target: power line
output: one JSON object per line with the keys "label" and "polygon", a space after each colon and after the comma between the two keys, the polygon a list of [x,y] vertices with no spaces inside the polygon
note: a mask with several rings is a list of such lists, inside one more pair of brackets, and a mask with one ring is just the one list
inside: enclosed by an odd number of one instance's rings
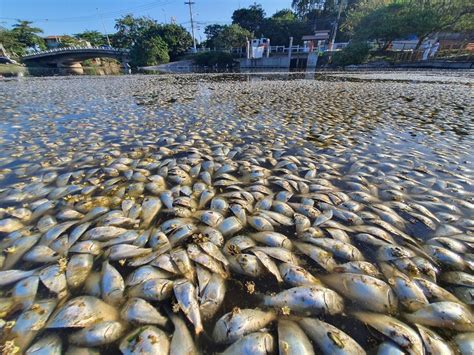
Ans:
{"label": "power line", "polygon": [[106,36],[107,40],[108,46],[111,47],[111,44],[110,39],[107,32],[104,21],[103,20],[99,12],[99,8],[97,8],[97,10],[98,16],[103,26],[104,32]]}

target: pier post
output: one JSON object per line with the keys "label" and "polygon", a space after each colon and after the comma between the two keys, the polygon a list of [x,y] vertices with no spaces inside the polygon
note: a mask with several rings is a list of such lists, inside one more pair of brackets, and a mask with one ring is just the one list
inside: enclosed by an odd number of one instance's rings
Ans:
{"label": "pier post", "polygon": [[291,61],[292,55],[293,38],[294,37],[290,37],[289,44],[288,57],[289,61]]}

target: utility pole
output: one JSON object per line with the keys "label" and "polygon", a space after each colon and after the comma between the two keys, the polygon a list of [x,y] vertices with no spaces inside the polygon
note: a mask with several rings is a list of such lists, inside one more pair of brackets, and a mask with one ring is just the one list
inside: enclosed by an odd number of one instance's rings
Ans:
{"label": "utility pole", "polygon": [[191,27],[193,42],[193,49],[195,53],[197,50],[196,45],[196,41],[194,27],[194,22],[192,9],[192,5],[196,2],[188,1],[184,3],[189,6],[190,15]]}
{"label": "utility pole", "polygon": [[337,18],[335,22],[334,27],[332,32],[331,37],[329,44],[329,51],[332,51],[335,41],[336,35],[338,30],[338,26],[343,8],[344,2],[344,0],[339,0],[339,6]]}
{"label": "utility pole", "polygon": [[106,29],[105,25],[101,16],[99,12],[99,8],[96,8],[99,18],[103,26],[104,32],[106,36],[109,48],[110,46],[111,48],[111,43],[107,32]]}

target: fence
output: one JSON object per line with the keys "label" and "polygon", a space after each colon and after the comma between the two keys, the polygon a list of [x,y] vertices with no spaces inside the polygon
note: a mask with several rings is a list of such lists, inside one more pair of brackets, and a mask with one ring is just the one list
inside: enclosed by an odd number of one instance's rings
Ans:
{"label": "fence", "polygon": [[[246,55],[246,47],[236,47],[228,49],[220,48],[197,48],[195,52],[193,48],[187,51],[188,54],[208,52],[225,52],[235,54]],[[288,54],[289,50],[289,46],[270,46],[270,54]],[[295,45],[291,47],[292,53],[310,53],[310,48],[300,45]],[[335,43],[333,50],[340,50],[347,46],[347,43]],[[327,48],[321,48],[324,50]]]}
{"label": "fence", "polygon": [[[474,61],[474,43],[464,43],[462,44],[454,44],[446,46],[441,46],[439,50],[433,55],[429,55],[427,61],[440,60],[469,61]],[[394,62],[411,62],[422,61],[425,48],[419,47],[421,48],[416,49],[416,45],[414,48],[405,48],[403,45],[400,49],[392,48],[388,51],[392,53]],[[411,47],[411,43],[410,45],[407,47]]]}
{"label": "fence", "polygon": [[96,50],[104,51],[121,52],[128,53],[129,51],[128,49],[116,48],[111,47],[95,46],[73,46],[69,47],[60,47],[58,48],[41,51],[33,51],[24,56],[25,57],[31,57],[39,55],[47,54],[52,53],[56,53],[72,51]]}

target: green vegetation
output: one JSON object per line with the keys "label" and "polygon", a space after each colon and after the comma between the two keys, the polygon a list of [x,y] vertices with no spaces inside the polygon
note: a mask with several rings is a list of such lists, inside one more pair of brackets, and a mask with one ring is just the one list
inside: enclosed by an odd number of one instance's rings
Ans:
{"label": "green vegetation", "polygon": [[175,24],[159,24],[157,21],[147,17],[134,17],[130,14],[116,20],[115,27],[117,31],[112,37],[114,47],[131,48],[132,65],[139,66],[154,65],[167,62],[170,60],[176,60],[179,56],[183,55],[192,44],[192,37],[183,27]]}
{"label": "green vegetation", "polygon": [[197,54],[193,58],[195,64],[200,66],[215,67],[221,68],[230,67],[234,66],[234,58],[230,53],[222,52],[216,51],[218,52],[205,52]]}
{"label": "green vegetation", "polygon": [[333,63],[337,66],[346,66],[352,64],[362,64],[367,60],[369,56],[370,46],[365,42],[352,42],[343,50],[335,53],[333,57]]}
{"label": "green vegetation", "polygon": [[[131,50],[132,66],[139,66],[155,65],[177,59],[184,54],[192,44],[192,37],[183,26],[172,24],[159,24],[156,20],[146,17],[135,17],[130,14],[116,20],[116,33],[110,36],[112,45],[118,48],[127,48]],[[27,53],[28,48],[46,49],[44,38],[39,36],[42,32],[41,28],[32,27],[30,21],[20,21],[10,29],[0,28],[0,42],[12,57],[18,58]],[[87,41],[93,46],[107,45],[107,40],[105,35],[97,31],[86,30],[73,36],[62,35],[60,47],[77,46],[85,45]],[[236,45],[235,36],[230,36],[229,40]]]}
{"label": "green vegetation", "polygon": [[107,41],[106,36],[98,31],[86,30],[86,31],[74,35],[75,38],[79,40],[83,40],[88,42],[93,46],[98,46],[107,45]]}
{"label": "green vegetation", "polygon": [[233,12],[232,19],[232,23],[246,29],[251,32],[257,34],[261,32],[261,27],[265,19],[265,12],[260,4],[255,4],[248,7],[250,8],[244,8],[238,9]]}
{"label": "green vegetation", "polygon": [[[303,36],[313,33],[317,30],[335,30],[337,41],[350,41],[351,45],[343,52],[334,57],[335,63],[357,63],[367,59],[367,47],[364,43],[376,43],[377,55],[386,56],[384,52],[394,40],[416,35],[419,47],[426,38],[435,36],[440,32],[465,32],[474,31],[474,2],[470,0],[294,0],[288,3],[292,9],[283,9],[270,16],[266,14],[262,6],[256,3],[246,8],[237,9],[233,12],[231,25],[210,24],[205,28],[206,40],[200,46],[221,50],[225,50],[235,47],[245,47],[247,40],[263,37],[270,38],[272,46],[287,46],[291,35],[294,39],[294,45],[301,45]],[[154,65],[177,60],[184,55],[192,45],[192,37],[184,27],[174,24],[161,24],[149,17],[135,17],[129,14],[116,20],[115,28],[117,32],[109,36],[114,47],[131,49],[132,66]],[[45,42],[40,36],[42,29],[32,26],[32,22],[19,20],[11,29],[0,28],[0,41],[10,55],[17,58],[26,53],[30,47],[45,49]],[[97,31],[86,30],[73,36],[61,36],[61,46],[82,45],[87,41],[94,46],[107,45],[106,36]],[[197,60],[205,63],[228,63],[222,54],[204,54]]]}
{"label": "green vegetation", "polygon": [[[228,26],[215,24],[209,25],[205,28],[205,32],[207,39],[204,45],[211,48],[228,48],[230,42],[229,37],[234,37],[236,32],[242,33],[242,29],[246,30],[245,36],[249,39],[263,37],[270,38],[271,44],[279,46],[288,45],[290,35],[294,38],[294,45],[302,45],[302,36],[310,34],[317,30],[331,29],[339,8],[337,0],[328,0],[324,1],[311,1],[303,3],[296,1],[291,2],[293,9],[283,9],[268,17],[260,4],[254,4],[248,7],[235,10],[232,16],[232,25],[240,26],[232,29]],[[345,0],[346,7],[350,6],[357,1],[351,0]],[[238,46],[245,46],[245,41],[244,43]]]}
{"label": "green vegetation", "polygon": [[25,73],[26,69],[25,67],[19,65],[13,64],[3,64],[1,65],[0,66],[0,75],[7,75],[7,76],[21,73]]}
{"label": "green vegetation", "polygon": [[134,43],[130,52],[131,62],[136,66],[151,66],[156,65],[161,63],[165,63],[169,62],[170,58],[168,52],[168,47],[166,43],[161,37],[157,36],[156,37],[144,38],[139,40]]}
{"label": "green vegetation", "polygon": [[390,41],[410,35],[415,35],[419,38],[418,46],[422,43],[425,38],[432,34],[443,31],[467,32],[474,30],[474,3],[470,0],[426,0],[422,1],[412,0],[367,0],[358,2],[356,6],[348,12],[347,19],[343,25],[356,40],[373,40],[386,47]]}
{"label": "green vegetation", "polygon": [[39,35],[43,31],[39,28],[31,26],[32,22],[18,20],[11,30],[0,28],[0,42],[12,57],[17,58],[25,54],[28,47],[33,47],[38,46],[41,50],[46,48],[44,41]]}
{"label": "green vegetation", "polygon": [[246,45],[246,41],[252,38],[252,33],[248,30],[244,28],[237,24],[233,24],[231,25],[215,25],[207,26],[205,30],[208,39],[206,42],[206,46],[211,48],[224,49],[229,49],[233,47],[243,47]]}

